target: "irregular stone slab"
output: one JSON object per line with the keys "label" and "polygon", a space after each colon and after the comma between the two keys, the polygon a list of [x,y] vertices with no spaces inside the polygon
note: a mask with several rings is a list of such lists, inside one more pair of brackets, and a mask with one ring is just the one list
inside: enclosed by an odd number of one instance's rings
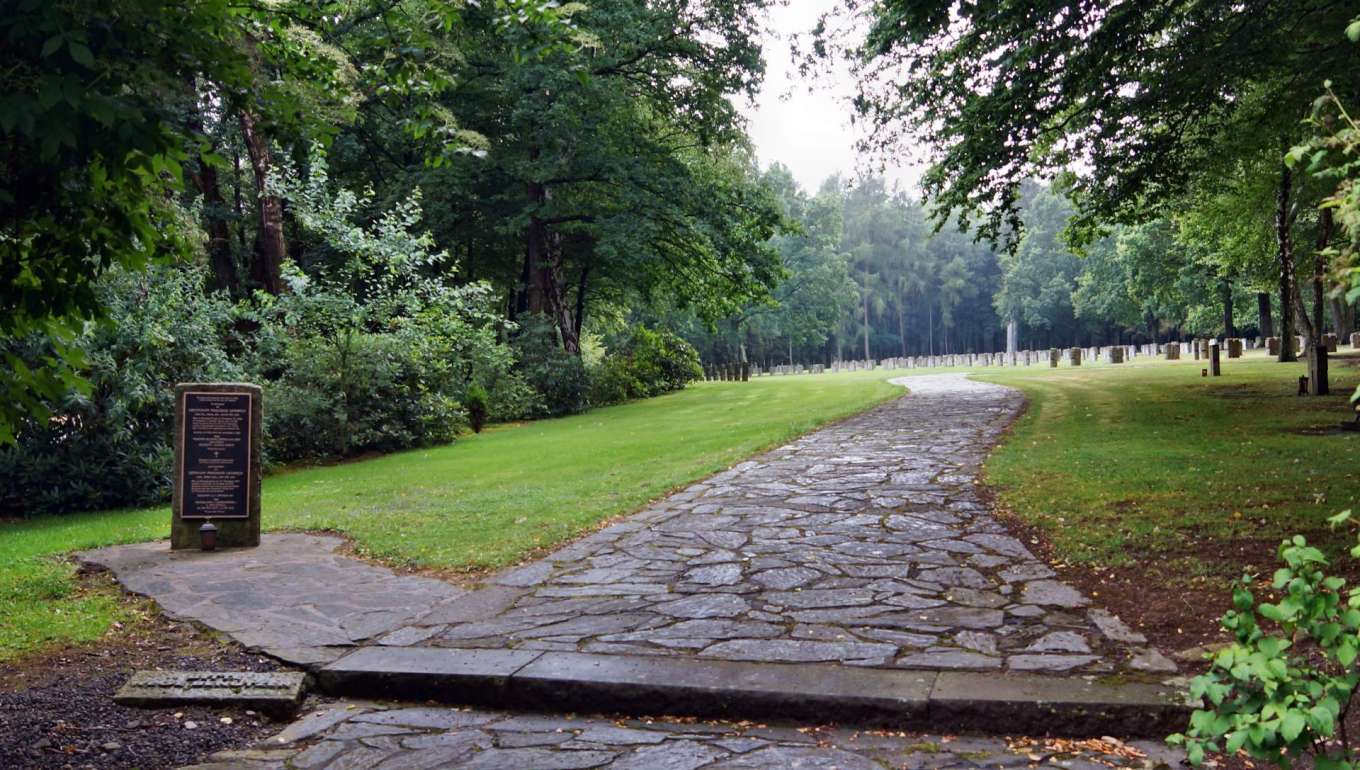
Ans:
{"label": "irregular stone slab", "polygon": [[1068,607],[1082,607],[1088,605],[1090,601],[1072,587],[1054,580],[1041,580],[1026,583],[1022,592],[1022,601],[1028,604]]}
{"label": "irregular stone slab", "polygon": [[194,620],[222,632],[250,648],[273,654],[295,664],[311,667],[333,660],[346,648],[412,624],[432,609],[467,593],[464,589],[430,578],[400,574],[335,553],[344,542],[338,537],[288,533],[264,535],[258,548],[209,552],[171,551],[166,541],[110,547],[76,554],[80,560],[110,569],[126,590],[152,598],[172,618]]}
{"label": "irregular stone slab", "polygon": [[736,640],[719,643],[705,649],[700,655],[728,660],[786,662],[865,661],[884,662],[897,651],[896,645],[875,643],[775,640]]}
{"label": "irregular stone slab", "polygon": [[127,706],[158,707],[186,704],[239,707],[277,713],[290,713],[302,703],[306,675],[300,672],[270,672],[140,671],[133,674],[114,696],[114,702]]}

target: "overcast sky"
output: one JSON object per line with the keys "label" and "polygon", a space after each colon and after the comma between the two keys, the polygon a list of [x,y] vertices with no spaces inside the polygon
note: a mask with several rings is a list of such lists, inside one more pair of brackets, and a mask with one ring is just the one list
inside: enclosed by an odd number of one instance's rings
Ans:
{"label": "overcast sky", "polygon": [[[741,104],[762,168],[778,161],[788,166],[805,190],[815,191],[824,179],[839,172],[848,179],[871,168],[870,164],[859,164],[855,148],[856,130],[850,120],[851,107],[846,100],[854,93],[853,77],[843,68],[810,84],[802,80],[791,63],[789,37],[811,30],[822,13],[835,7],[838,0],[791,0],[790,4],[770,9],[764,51],[766,62],[766,79],[755,105]],[[920,172],[909,161],[890,164],[887,174],[890,179],[907,187],[912,187]]]}

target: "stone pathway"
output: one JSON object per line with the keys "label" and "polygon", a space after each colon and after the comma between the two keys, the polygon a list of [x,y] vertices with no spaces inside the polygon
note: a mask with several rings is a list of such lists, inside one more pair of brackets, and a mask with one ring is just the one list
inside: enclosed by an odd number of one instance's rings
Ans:
{"label": "stone pathway", "polygon": [[76,554],[81,560],[110,568],[126,590],[150,597],[171,617],[196,621],[227,634],[244,645],[293,664],[305,666],[329,662],[367,640],[399,629],[467,592],[442,581],[403,575],[335,553],[344,541],[334,537],[299,534],[266,534],[259,548],[218,552],[170,551],[167,541],[113,547]]}
{"label": "stone pathway", "polygon": [[544,559],[506,573],[379,640],[379,644],[682,656],[721,660],[795,663],[834,662],[858,666],[1055,673],[1172,672],[1175,666],[1141,636],[1062,581],[986,511],[974,484],[981,462],[1023,403],[1018,392],[951,374],[901,379],[912,395],[814,433],[693,486]]}
{"label": "stone pathway", "polygon": [[1155,741],[1124,742],[1107,739],[1079,742],[934,735],[897,731],[862,731],[830,727],[801,727],[672,719],[613,719],[432,707],[392,707],[362,702],[340,702],[314,712],[253,749],[218,753],[210,762],[187,770],[310,770],[330,767],[351,770],[416,770],[451,767],[467,770],[566,770],[596,768],[619,770],[889,770],[938,770],[986,768],[1068,768],[1072,770],[1180,767],[1181,756]]}

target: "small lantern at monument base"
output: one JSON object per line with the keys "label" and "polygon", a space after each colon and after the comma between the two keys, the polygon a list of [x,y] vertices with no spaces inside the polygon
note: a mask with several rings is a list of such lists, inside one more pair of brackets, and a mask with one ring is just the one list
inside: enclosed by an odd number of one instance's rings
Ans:
{"label": "small lantern at monument base", "polygon": [[217,527],[209,521],[204,523],[199,529],[201,549],[205,551],[214,551],[217,546]]}

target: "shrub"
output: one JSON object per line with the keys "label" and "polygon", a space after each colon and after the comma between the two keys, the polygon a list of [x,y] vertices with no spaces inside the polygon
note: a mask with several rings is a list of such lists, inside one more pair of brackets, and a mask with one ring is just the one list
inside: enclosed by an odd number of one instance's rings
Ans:
{"label": "shrub", "polygon": [[558,344],[556,330],[547,319],[537,316],[523,320],[513,343],[519,359],[518,368],[525,381],[538,395],[538,402],[532,405],[528,416],[537,417],[566,415],[584,411],[588,402],[589,379],[581,358],[566,351]]}
{"label": "shrub", "polygon": [[[1170,743],[1184,745],[1193,764],[1200,765],[1208,752],[1245,753],[1286,768],[1305,756],[1320,770],[1358,767],[1360,760],[1342,724],[1360,679],[1360,588],[1347,588],[1344,578],[1326,575],[1327,558],[1300,535],[1282,543],[1278,554],[1284,566],[1275,572],[1271,585],[1282,596],[1277,603],[1257,602],[1248,576],[1233,586],[1233,610],[1224,615],[1222,626],[1233,635],[1234,642],[1213,657],[1210,670],[1192,681],[1190,695],[1205,705],[1193,713],[1187,733],[1170,736]],[[1349,520],[1350,510],[1332,518],[1334,525]],[[1360,556],[1359,544],[1350,550],[1353,557]]]}
{"label": "shrub", "polygon": [[590,403],[599,406],[637,398],[647,398],[680,389],[693,380],[702,377],[702,369],[697,352],[688,342],[667,330],[653,331],[640,326],[619,344],[616,351],[605,355],[601,361],[590,369]]}
{"label": "shrub", "polygon": [[[85,375],[92,385],[88,396],[72,390],[61,401],[48,404],[50,419],[21,424],[15,445],[0,445],[0,510],[26,515],[41,512],[59,512],[158,502],[168,497],[171,481],[174,386],[177,382],[242,379],[243,369],[228,356],[225,343],[233,340],[233,308],[221,295],[204,295],[205,272],[195,266],[160,265],[141,271],[113,268],[96,283],[99,304],[106,309],[106,321],[89,325],[75,343],[89,364]],[[0,341],[4,349],[30,361],[43,357],[47,342],[43,338]]]}
{"label": "shrub", "polygon": [[641,385],[640,397],[647,397],[684,388],[688,383],[702,377],[703,372],[698,353],[690,343],[668,330],[651,331],[642,326],[634,330],[623,351],[631,362],[630,370]]}
{"label": "shrub", "polygon": [[486,390],[480,383],[474,382],[467,390],[464,400],[472,430],[476,433],[480,433],[486,423],[489,412],[489,396]]}

